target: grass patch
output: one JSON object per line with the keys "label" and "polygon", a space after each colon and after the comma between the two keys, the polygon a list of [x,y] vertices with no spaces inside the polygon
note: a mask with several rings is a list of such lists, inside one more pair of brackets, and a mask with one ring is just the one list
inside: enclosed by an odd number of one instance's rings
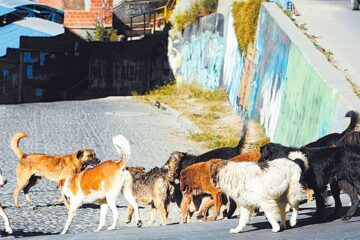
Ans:
{"label": "grass patch", "polygon": [[264,0],[248,0],[244,1],[234,2],[232,6],[232,13],[234,17],[234,25],[235,31],[239,45],[240,50],[242,54],[246,54],[249,45],[254,43],[257,27],[258,18],[261,4]]}
{"label": "grass patch", "polygon": [[236,117],[227,101],[227,97],[225,89],[205,90],[197,85],[184,85],[176,86],[176,84],[170,84],[154,90],[143,96],[135,95],[134,98],[148,103],[152,105],[157,101],[170,107],[180,112],[183,116],[187,118],[195,124],[201,129],[202,133],[192,133],[188,135],[189,139],[200,143],[206,148],[211,149],[228,146],[236,146],[242,133],[242,125],[240,117]]}

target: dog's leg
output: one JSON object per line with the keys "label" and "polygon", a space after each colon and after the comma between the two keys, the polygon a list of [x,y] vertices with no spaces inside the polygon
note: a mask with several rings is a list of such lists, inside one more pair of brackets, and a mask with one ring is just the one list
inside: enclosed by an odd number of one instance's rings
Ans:
{"label": "dog's leg", "polygon": [[207,200],[209,201],[203,202],[202,203],[199,210],[197,217],[197,219],[201,219],[205,218],[206,213],[208,212],[210,208],[214,206],[214,200],[212,199]]}
{"label": "dog's leg", "polygon": [[0,204],[0,215],[3,219],[4,220],[5,230],[8,234],[12,234],[13,232],[8,219],[7,215]]}
{"label": "dog's leg", "polygon": [[164,205],[160,205],[162,206],[159,206],[158,210],[160,211],[161,219],[161,225],[163,226],[167,225],[167,216],[168,214],[166,209]]}
{"label": "dog's leg", "polygon": [[140,227],[142,226],[142,222],[140,218],[139,212],[138,205],[135,199],[132,191],[132,187],[131,184],[126,184],[126,182],[122,192],[125,198],[132,207],[133,207],[135,215],[135,219],[138,227]]}
{"label": "dog's leg", "polygon": [[100,205],[101,212],[100,213],[100,218],[99,225],[97,229],[97,230],[94,231],[97,232],[98,232],[102,230],[102,229],[105,225],[106,217],[108,209],[108,204],[105,203]]}
{"label": "dog's leg", "polygon": [[280,225],[281,229],[286,229],[286,213],[287,203],[285,202],[281,202],[283,203],[279,203],[279,205],[281,220]]}
{"label": "dog's leg", "polygon": [[180,207],[182,215],[180,223],[181,224],[187,223],[189,212],[189,206],[192,200],[192,196],[191,194],[187,194],[183,196],[182,202]]}
{"label": "dog's leg", "polygon": [[252,210],[241,206],[240,209],[240,214],[239,225],[235,228],[230,229],[230,233],[239,233],[246,225],[250,220]]}
{"label": "dog's leg", "polygon": [[262,203],[260,207],[262,208],[268,220],[272,227],[272,231],[275,232],[281,231],[280,230],[280,226],[277,220],[278,206],[275,200],[268,200],[268,202]]}
{"label": "dog's leg", "polygon": [[215,208],[213,214],[206,220],[211,221],[215,221],[219,215],[220,214],[220,210],[222,203],[222,191],[218,190],[212,194],[214,201],[214,206]]}
{"label": "dog's leg", "polygon": [[298,213],[299,203],[295,203],[297,204],[293,204],[292,209],[293,213],[292,211],[292,215],[290,219],[290,226],[293,227],[297,224],[297,219]]}
{"label": "dog's leg", "polygon": [[29,204],[31,208],[35,209],[36,207],[33,206],[32,203],[29,193],[30,188],[36,185],[42,178],[43,177],[36,176],[32,175],[34,176],[31,176],[27,185],[23,188],[23,192],[24,192],[27,203]]}
{"label": "dog's leg", "polygon": [[68,217],[65,225],[63,231],[59,234],[66,234],[76,214],[77,208],[78,208],[77,205],[73,204],[72,205],[71,203],[70,208],[68,212]]}
{"label": "dog's leg", "polygon": [[325,206],[325,201],[323,195],[321,193],[320,189],[316,188],[314,188],[314,194],[316,203],[316,207],[317,209],[314,215],[313,214],[313,218],[317,221],[321,220],[323,217]]}
{"label": "dog's leg", "polygon": [[153,205],[151,206],[150,219],[149,226],[155,226],[156,222],[156,214],[157,210],[155,206]]}
{"label": "dog's leg", "polygon": [[109,229],[107,230],[115,230],[118,222],[119,213],[116,206],[116,196],[108,194],[110,195],[106,196],[106,201],[112,212],[113,216],[113,222],[111,226],[107,228]]}
{"label": "dog's leg", "polygon": [[134,209],[129,203],[128,206],[128,213],[126,222],[127,224],[131,222],[133,213],[134,213]]}
{"label": "dog's leg", "polygon": [[313,195],[313,190],[309,188],[307,188],[306,191],[307,203],[309,203],[314,200]]}
{"label": "dog's leg", "polygon": [[330,185],[331,192],[335,202],[335,207],[334,211],[330,216],[331,218],[335,218],[341,209],[342,205],[342,203],[340,197],[340,192],[339,183],[337,181],[333,181]]}
{"label": "dog's leg", "polygon": [[358,193],[353,185],[346,181],[341,181],[341,188],[349,195],[351,202],[351,206],[346,214],[340,218],[344,221],[346,221],[350,220],[355,213],[359,204],[359,200]]}
{"label": "dog's leg", "polygon": [[13,199],[16,207],[19,208],[18,197],[20,191],[29,183],[29,179],[31,178],[31,170],[27,168],[22,166],[21,163],[19,163],[16,170],[17,182],[17,184],[15,189],[13,193]]}

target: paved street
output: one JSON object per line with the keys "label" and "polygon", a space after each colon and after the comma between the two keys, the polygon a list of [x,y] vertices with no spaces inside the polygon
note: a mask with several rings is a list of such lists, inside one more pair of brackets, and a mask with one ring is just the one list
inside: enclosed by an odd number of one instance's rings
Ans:
{"label": "paved street", "polygon": [[329,50],[333,53],[334,60],[337,62],[344,74],[348,75],[350,78],[360,86],[360,11],[352,11],[350,5],[350,0],[330,0],[326,1],[320,0],[293,0],[296,6],[301,15],[296,18],[297,22],[306,24],[307,32],[312,35],[317,36],[317,41],[324,49]]}
{"label": "paved street", "polygon": [[[19,195],[22,209],[15,209],[12,199],[12,192],[15,186],[15,167],[18,160],[8,145],[14,133],[18,131],[23,131],[29,134],[29,138],[23,139],[20,146],[26,152],[34,152],[54,154],[66,154],[74,152],[82,148],[89,148],[94,149],[101,160],[116,159],[118,156],[112,144],[112,137],[120,133],[124,135],[130,140],[132,148],[132,158],[128,165],[138,165],[144,166],[148,169],[156,165],[161,166],[168,158],[171,152],[175,150],[188,151],[197,153],[201,152],[201,148],[197,145],[186,140],[184,130],[177,124],[177,119],[152,107],[127,98],[116,97],[97,100],[26,104],[14,105],[0,105],[0,123],[1,169],[10,182],[1,189],[1,203],[6,209],[16,236],[27,236],[57,233],[62,229],[67,216],[67,212],[65,206],[47,206],[60,196],[55,183],[43,180],[29,192],[34,202],[39,205],[38,210],[32,210],[27,207],[22,191]],[[95,229],[99,220],[99,209],[89,206],[79,210],[70,229],[70,233],[89,232]],[[127,205],[121,196],[118,204],[121,218],[119,226],[124,226],[125,214]],[[139,210],[146,226],[149,218],[149,207]],[[170,222],[179,221],[177,206],[170,214]],[[1,218],[0,223],[0,229],[4,229]],[[111,217],[111,212],[107,221],[110,223]]]}

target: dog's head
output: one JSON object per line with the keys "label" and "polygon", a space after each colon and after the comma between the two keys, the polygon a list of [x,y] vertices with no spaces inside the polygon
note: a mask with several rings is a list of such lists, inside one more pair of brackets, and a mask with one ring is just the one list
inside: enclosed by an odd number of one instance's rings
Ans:
{"label": "dog's head", "polygon": [[82,149],[84,150],[79,150],[76,155],[76,157],[80,162],[82,166],[82,170],[84,169],[88,166],[95,166],[99,164],[100,162],[100,161],[96,156],[95,152],[93,150],[87,149]]}
{"label": "dog's head", "polygon": [[176,181],[174,180],[177,179],[179,174],[179,167],[181,159],[187,154],[185,153],[176,151],[172,153],[167,161],[164,165],[164,167],[168,167],[168,172],[166,176],[167,180],[172,183]]}
{"label": "dog's head", "polygon": [[270,161],[275,159],[287,157],[289,152],[292,150],[291,148],[283,146],[283,145],[275,143],[270,143],[265,145],[260,148],[261,157],[259,160],[259,162],[266,161]]}
{"label": "dog's head", "polygon": [[180,191],[184,194],[182,195],[191,194],[192,190],[191,186],[188,182],[189,177],[191,177],[191,170],[190,172],[189,168],[186,168],[180,172]]}
{"label": "dog's head", "polygon": [[2,172],[0,168],[0,187],[2,187],[7,183],[7,179],[2,175]]}
{"label": "dog's head", "polygon": [[229,162],[230,161],[221,160],[215,163],[210,166],[210,173],[211,181],[214,187],[219,188],[219,173]]}

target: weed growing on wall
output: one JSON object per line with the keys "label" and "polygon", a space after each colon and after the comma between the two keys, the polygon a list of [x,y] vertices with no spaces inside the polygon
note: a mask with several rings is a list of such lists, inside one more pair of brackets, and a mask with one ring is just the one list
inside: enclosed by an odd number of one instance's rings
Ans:
{"label": "weed growing on wall", "polygon": [[188,8],[181,11],[176,11],[176,8],[174,11],[170,19],[170,21],[175,29],[181,31],[183,30],[188,23],[194,23],[198,19],[201,17],[206,16],[216,11],[218,3],[218,0],[198,0],[190,4]]}
{"label": "weed growing on wall", "polygon": [[260,0],[248,0],[244,1],[234,2],[232,8],[232,12],[234,19],[234,25],[235,31],[239,45],[240,50],[242,54],[246,54],[247,49],[250,44],[254,43],[255,39],[258,18],[261,4],[264,1]]}

